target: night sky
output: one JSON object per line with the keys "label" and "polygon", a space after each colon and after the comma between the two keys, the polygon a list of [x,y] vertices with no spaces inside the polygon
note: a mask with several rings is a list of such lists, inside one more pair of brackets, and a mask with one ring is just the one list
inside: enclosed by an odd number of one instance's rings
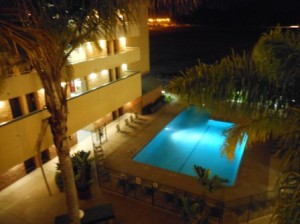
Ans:
{"label": "night sky", "polygon": [[154,29],[150,31],[150,51],[151,73],[163,78],[170,77],[198,63],[198,60],[205,63],[211,64],[230,54],[233,50],[237,53],[250,52],[257,41],[263,32],[267,32],[275,26],[279,25],[283,26],[288,25],[300,25],[300,0],[286,0],[282,1],[276,0],[203,0],[201,6],[193,13],[187,16],[177,15],[173,12],[173,21],[182,23],[197,24],[198,26],[171,27],[162,29]]}
{"label": "night sky", "polygon": [[186,16],[175,16],[177,21],[189,23],[206,24],[240,26],[248,25],[259,26],[274,26],[278,24],[283,25],[300,24],[300,0],[226,0],[203,0],[203,2],[199,8],[192,15]]}

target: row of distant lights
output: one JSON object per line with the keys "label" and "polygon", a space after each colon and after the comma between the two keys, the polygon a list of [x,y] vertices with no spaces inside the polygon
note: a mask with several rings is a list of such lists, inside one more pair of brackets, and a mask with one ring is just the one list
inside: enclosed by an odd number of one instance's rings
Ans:
{"label": "row of distant lights", "polygon": [[297,28],[295,29],[300,28],[300,26],[298,25],[292,25],[288,27],[291,28]]}
{"label": "row of distant lights", "polygon": [[170,23],[171,21],[171,19],[167,17],[168,18],[148,18],[148,22],[149,24],[158,23]]}
{"label": "row of distant lights", "polygon": [[[284,28],[293,29],[300,29],[300,25],[290,25],[288,26],[280,26],[280,28]],[[277,26],[273,27],[269,27],[272,28],[276,28]]]}

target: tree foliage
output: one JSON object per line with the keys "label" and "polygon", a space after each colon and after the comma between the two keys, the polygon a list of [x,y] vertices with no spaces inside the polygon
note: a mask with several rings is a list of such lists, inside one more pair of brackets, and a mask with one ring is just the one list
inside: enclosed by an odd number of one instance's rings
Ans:
{"label": "tree foliage", "polygon": [[278,180],[277,187],[277,206],[272,221],[279,223],[298,223],[300,219],[300,143],[300,110],[299,106],[300,96],[300,32],[298,31],[294,32],[290,30],[282,31],[279,27],[268,34],[264,34],[258,42],[253,51],[253,57],[258,68],[264,76],[268,77],[276,87],[280,99],[285,101],[287,110],[293,111],[293,114],[289,114],[283,121],[288,125],[283,128],[280,136],[278,136],[278,149],[277,153],[281,156],[284,156],[284,163],[282,173]]}
{"label": "tree foliage", "polygon": [[227,56],[216,63],[211,65],[200,63],[182,73],[182,76],[176,77],[167,85],[166,90],[178,96],[187,103],[196,105],[207,108],[210,112],[212,117],[233,121],[236,125],[228,133],[228,140],[225,145],[224,150],[229,159],[233,159],[236,142],[241,141],[246,132],[248,135],[248,144],[260,141],[265,141],[269,138],[271,133],[274,137],[281,136],[282,132],[282,127],[295,127],[295,125],[289,126],[292,121],[290,122],[281,118],[286,117],[295,112],[286,109],[287,104],[286,99],[282,99],[280,94],[274,83],[270,82],[264,77],[261,76],[250,54],[237,55],[233,52],[231,56]]}
{"label": "tree foliage", "polygon": [[291,220],[300,220],[300,193],[299,189],[300,181],[299,175],[300,171],[300,140],[299,136],[300,130],[299,88],[300,68],[300,31],[284,31],[278,28],[262,35],[251,54],[238,55],[233,52],[231,56],[225,57],[215,64],[209,65],[201,63],[182,72],[182,76],[176,77],[167,85],[166,90],[174,94],[189,104],[195,104],[199,106],[208,108],[212,117],[233,121],[236,125],[226,132],[227,140],[223,147],[223,151],[229,159],[233,159],[236,144],[247,132],[248,138],[248,145],[257,142],[263,142],[272,141],[274,146],[273,150],[283,160],[282,174],[277,183],[278,197],[277,209],[273,218],[281,223],[297,223]]}
{"label": "tree foliage", "polygon": [[291,105],[296,103],[299,104],[300,92],[297,88],[299,88],[300,84],[300,43],[299,32],[294,32],[290,30],[287,30],[283,32],[281,28],[276,28],[267,34],[263,34],[257,43],[253,51],[253,58],[255,62],[256,66],[260,71],[260,74],[273,82],[276,88],[280,89],[281,96],[291,101],[287,102]]}

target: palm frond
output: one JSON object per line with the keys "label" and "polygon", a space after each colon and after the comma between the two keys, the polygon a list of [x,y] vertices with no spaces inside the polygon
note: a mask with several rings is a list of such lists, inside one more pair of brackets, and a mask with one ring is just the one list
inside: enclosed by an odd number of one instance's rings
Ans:
{"label": "palm frond", "polygon": [[293,31],[289,30],[283,31],[279,27],[268,33],[263,34],[256,45],[253,51],[253,59],[263,75],[268,77],[268,79],[272,80],[276,83],[276,87],[283,89],[282,94],[283,97],[286,96],[291,99],[296,100],[299,104],[300,95],[297,89],[300,84],[300,31]]}
{"label": "palm frond", "polygon": [[299,197],[300,145],[300,115],[299,107],[300,93],[299,89],[300,83],[300,37],[299,32],[283,32],[278,28],[270,33],[262,35],[251,55],[244,54],[238,55],[233,52],[231,56],[225,57],[215,64],[211,65],[198,64],[182,73],[182,76],[173,79],[167,87],[167,90],[189,103],[207,107],[213,117],[220,119],[232,121],[235,125],[226,131],[227,139],[222,150],[227,155],[228,159],[234,158],[237,143],[241,142],[244,137],[248,137],[248,145],[258,142],[272,141],[272,149],[283,162],[282,169],[282,174],[277,184],[278,194],[276,210],[273,219],[279,223],[297,223],[299,219]]}
{"label": "palm frond", "polygon": [[272,218],[272,222],[279,223],[297,223],[300,219],[300,172],[295,170],[284,171],[278,181],[277,188],[277,202],[276,209]]}
{"label": "palm frond", "polygon": [[[212,117],[231,121],[236,124],[233,128],[227,131],[228,137],[227,143],[224,149],[229,159],[233,157],[236,144],[242,139],[246,132],[248,136],[248,144],[257,141],[266,141],[271,137],[285,139],[288,133],[294,133],[297,122],[296,113],[289,109],[287,99],[283,99],[281,89],[276,88],[276,84],[262,76],[256,68],[251,56],[246,54],[238,55],[232,52],[232,55],[221,59],[219,63],[208,65],[200,63],[182,73],[182,75],[171,80],[166,89],[189,103],[208,108]],[[283,133],[283,130],[291,130],[292,131]]]}

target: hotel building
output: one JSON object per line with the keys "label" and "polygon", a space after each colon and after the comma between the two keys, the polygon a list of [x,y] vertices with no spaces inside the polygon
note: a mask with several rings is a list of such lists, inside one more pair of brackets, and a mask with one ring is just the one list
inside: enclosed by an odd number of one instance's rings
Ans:
{"label": "hotel building", "polygon": [[[141,113],[143,107],[153,102],[161,96],[161,86],[156,84],[148,85],[151,81],[149,61],[149,37],[147,21],[147,11],[145,7],[140,14],[146,18],[138,19],[136,24],[127,23],[126,33],[117,27],[117,33],[114,39],[99,39],[100,49],[95,47],[95,43],[85,43],[73,52],[69,59],[73,65],[74,73],[68,95],[68,130],[70,145],[77,144],[77,131],[87,126],[97,129],[102,127],[126,113]],[[43,87],[36,73],[28,64],[13,67],[9,74],[4,74],[6,78],[2,83],[0,95],[0,190],[4,188],[33,170],[41,164],[40,160],[43,164],[56,156],[56,151],[53,145],[52,137],[49,124],[42,139],[41,146],[37,147],[43,128],[43,123],[50,115],[45,106]],[[39,158],[38,147],[41,151],[41,160]]]}

